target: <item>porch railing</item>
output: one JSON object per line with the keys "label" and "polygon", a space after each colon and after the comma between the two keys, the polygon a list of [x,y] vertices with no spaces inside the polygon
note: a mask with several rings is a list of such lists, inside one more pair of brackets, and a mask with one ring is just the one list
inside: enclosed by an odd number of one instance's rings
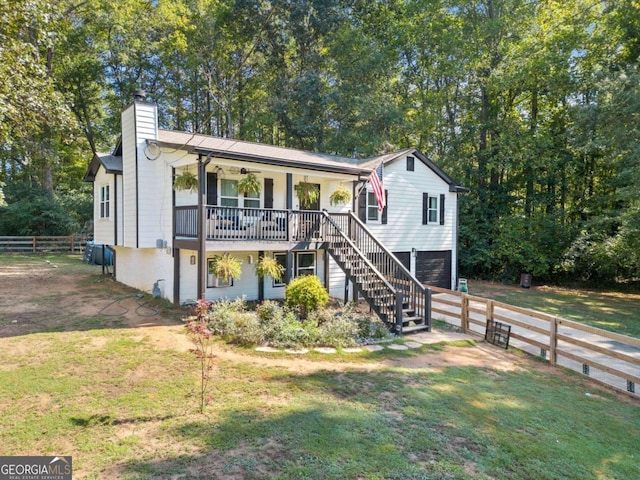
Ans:
{"label": "porch railing", "polygon": [[[205,209],[204,231],[207,240],[268,241],[290,241],[294,242],[313,241],[322,241],[322,212],[314,211],[296,211],[288,210],[215,206],[207,205]],[[181,206],[175,208],[175,236],[182,238],[197,238],[199,224],[197,206]]]}

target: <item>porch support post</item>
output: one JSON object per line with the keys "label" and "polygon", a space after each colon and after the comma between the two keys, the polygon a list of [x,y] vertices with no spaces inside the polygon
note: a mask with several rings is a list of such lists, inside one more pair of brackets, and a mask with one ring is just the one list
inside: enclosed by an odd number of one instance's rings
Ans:
{"label": "porch support post", "polygon": [[206,220],[206,214],[204,206],[206,202],[206,167],[211,161],[210,155],[205,158],[199,155],[198,162],[198,222],[197,228],[198,244],[198,260],[197,267],[198,271],[197,288],[198,292],[197,299],[205,299],[205,290],[207,270],[206,258],[206,237],[204,233],[204,227]]}
{"label": "porch support post", "polygon": [[[349,285],[350,277],[347,275],[345,275],[345,279],[344,296],[344,304],[347,304],[349,300]],[[354,294],[355,296],[355,292],[354,290]]]}
{"label": "porch support post", "polygon": [[[258,280],[258,300],[262,302],[265,298],[265,284],[264,277],[259,275]],[[265,253],[264,251],[258,251],[258,259],[256,259],[256,261],[260,261],[260,259],[264,257]]]}
{"label": "porch support post", "polygon": [[330,269],[329,268],[329,254],[326,248],[323,252],[324,274],[324,285],[327,291],[330,289],[329,284],[330,279],[329,274]]}
{"label": "porch support post", "polygon": [[294,259],[292,250],[288,250],[286,254],[286,263],[287,267],[285,273],[285,283],[288,284],[293,277],[293,261]]}
{"label": "porch support post", "polygon": [[174,260],[173,271],[173,301],[174,305],[179,306],[180,302],[180,248],[174,248],[173,251]]}
{"label": "porch support post", "polygon": [[286,176],[286,209],[289,210],[293,209],[293,177],[291,173],[287,173]]}

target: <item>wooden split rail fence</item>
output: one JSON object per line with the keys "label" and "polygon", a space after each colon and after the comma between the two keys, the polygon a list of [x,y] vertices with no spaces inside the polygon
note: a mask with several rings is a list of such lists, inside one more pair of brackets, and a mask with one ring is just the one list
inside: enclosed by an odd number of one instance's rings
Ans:
{"label": "wooden split rail fence", "polygon": [[432,291],[432,320],[441,320],[458,327],[464,332],[484,337],[488,322],[497,322],[511,326],[509,345],[546,359],[553,365],[560,365],[590,377],[598,382],[626,393],[640,399],[640,339],[619,334],[540,312],[510,305],[497,301],[436,287],[429,287]]}
{"label": "wooden split rail fence", "polygon": [[0,252],[7,253],[24,253],[47,252],[59,252],[82,253],[85,245],[88,239],[87,235],[72,235],[70,236],[0,236]]}

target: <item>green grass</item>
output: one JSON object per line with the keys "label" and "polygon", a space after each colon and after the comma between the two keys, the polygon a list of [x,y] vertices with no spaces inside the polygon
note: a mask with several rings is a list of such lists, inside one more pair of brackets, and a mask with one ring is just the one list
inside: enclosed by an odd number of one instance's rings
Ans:
{"label": "green grass", "polygon": [[329,479],[362,478],[542,479],[639,478],[640,408],[583,382],[578,376],[557,377],[535,368],[508,372],[472,367],[443,369],[439,371],[386,368],[373,371],[321,371],[299,374],[285,367],[262,366],[246,354],[246,361],[218,361],[214,373],[214,399],[203,415],[197,415],[197,398],[188,395],[197,384],[197,361],[191,354],[156,350],[133,329],[39,334],[0,340],[0,441],[5,455],[34,454],[73,454],[77,478],[170,478],[171,474],[207,472],[215,478],[306,478]]}
{"label": "green grass", "polygon": [[556,287],[541,286],[527,289],[490,282],[477,281],[471,280],[469,284],[469,294],[494,299],[504,303],[540,311],[590,325],[596,327],[635,337],[640,337],[640,293],[623,293],[610,291],[581,290]]}
{"label": "green grass", "polygon": [[[420,347],[417,351],[324,355],[312,353],[303,358],[259,353],[216,345],[219,356],[212,373],[213,399],[203,415],[198,414],[198,362],[192,353],[158,348],[143,328],[129,328],[105,315],[82,316],[68,306],[72,301],[47,292],[45,298],[51,317],[57,318],[63,308],[70,320],[59,325],[64,330],[0,337],[0,448],[2,455],[73,455],[74,478],[168,479],[183,474],[188,478],[303,479],[640,479],[640,406],[637,402],[601,389],[582,377],[518,355],[518,367],[510,371],[475,367],[457,367],[425,369],[383,366],[384,359],[408,360],[417,355],[440,355],[442,349],[474,349],[474,342]],[[69,266],[82,282],[89,282],[86,294],[101,306],[134,292],[110,282],[73,258]],[[56,327],[62,319],[52,322],[45,316],[42,321],[47,330]],[[181,313],[160,305],[169,316]],[[53,275],[62,275],[69,270],[60,267]],[[30,259],[20,260],[28,267]]]}

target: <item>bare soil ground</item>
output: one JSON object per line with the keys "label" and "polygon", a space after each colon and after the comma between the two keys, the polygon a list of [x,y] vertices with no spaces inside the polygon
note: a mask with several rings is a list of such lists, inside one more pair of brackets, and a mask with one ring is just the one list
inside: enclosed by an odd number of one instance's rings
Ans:
{"label": "bare soil ground", "polygon": [[[135,334],[150,341],[159,349],[189,350],[192,345],[183,333],[181,318],[190,312],[176,308],[163,301],[152,299],[147,293],[140,299],[141,293],[116,282],[109,276],[102,276],[100,267],[69,263],[56,264],[34,256],[23,261],[0,265],[0,337],[12,337],[41,332],[118,328],[136,329]],[[456,366],[484,366],[496,369],[516,369],[525,358],[480,342],[475,347],[467,348],[448,347],[440,351],[431,351],[423,355],[396,358],[374,363],[334,361],[328,356],[327,361],[309,360],[297,355],[269,357],[230,349],[218,352],[219,358],[289,368],[301,373],[320,370],[337,370],[353,368],[370,370],[389,365],[410,368],[440,368]],[[434,342],[468,338],[454,332],[442,331],[432,335]]]}

